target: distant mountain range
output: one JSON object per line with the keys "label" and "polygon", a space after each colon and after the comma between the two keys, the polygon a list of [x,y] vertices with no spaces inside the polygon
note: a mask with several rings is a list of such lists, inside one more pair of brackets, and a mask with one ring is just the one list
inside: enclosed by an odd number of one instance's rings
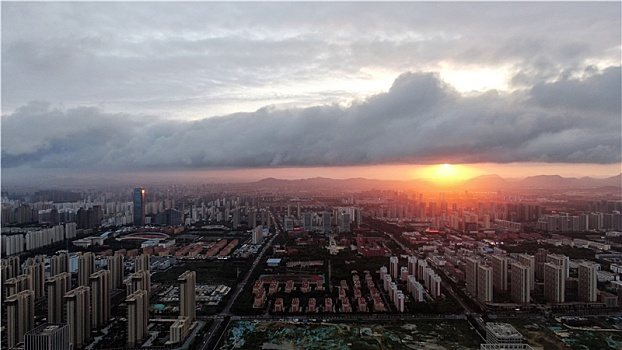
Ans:
{"label": "distant mountain range", "polygon": [[449,185],[436,182],[431,179],[420,179],[409,181],[367,179],[363,178],[335,179],[320,177],[292,180],[269,178],[246,184],[254,187],[297,188],[352,189],[398,189],[428,187],[450,189],[486,189],[490,190],[511,189],[577,189],[609,187],[622,188],[622,173],[609,178],[599,179],[588,177],[576,178],[570,177],[566,178],[558,175],[537,175],[518,180],[514,179],[505,179],[496,174],[479,176]]}

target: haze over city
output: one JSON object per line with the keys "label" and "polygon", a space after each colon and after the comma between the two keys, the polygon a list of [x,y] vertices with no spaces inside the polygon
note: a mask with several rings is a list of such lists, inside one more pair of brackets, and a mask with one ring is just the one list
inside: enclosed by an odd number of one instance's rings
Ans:
{"label": "haze over city", "polygon": [[[620,3],[595,3],[467,3],[240,3],[6,2],[2,6],[2,184],[48,183],[65,180],[139,176],[207,179],[241,181],[271,177],[295,179],[317,177],[410,180],[428,178],[466,179],[480,175],[496,174],[508,178],[558,174],[567,177],[611,177],[621,173]],[[450,164],[452,171],[439,175],[438,164]]]}

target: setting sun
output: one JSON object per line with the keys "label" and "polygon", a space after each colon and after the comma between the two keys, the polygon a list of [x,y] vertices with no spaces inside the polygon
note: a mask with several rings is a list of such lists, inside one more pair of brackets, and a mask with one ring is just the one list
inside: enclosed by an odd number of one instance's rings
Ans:
{"label": "setting sun", "polygon": [[446,164],[441,164],[421,167],[411,170],[410,174],[412,179],[425,179],[436,183],[440,185],[453,185],[473,177],[481,174],[481,170],[469,166],[452,164],[444,163]]}

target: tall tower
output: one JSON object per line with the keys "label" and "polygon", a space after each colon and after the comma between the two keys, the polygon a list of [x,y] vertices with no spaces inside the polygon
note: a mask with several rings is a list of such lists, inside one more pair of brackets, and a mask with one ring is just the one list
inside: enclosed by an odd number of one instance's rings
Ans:
{"label": "tall tower", "polygon": [[[61,253],[51,257],[50,275],[53,276],[65,272],[69,272],[69,258],[67,253]],[[48,322],[50,322],[49,319]]]}
{"label": "tall tower", "polygon": [[73,349],[81,348],[90,337],[91,331],[91,320],[90,311],[91,295],[90,287],[84,286],[80,286],[65,294],[65,300],[67,315],[67,322],[69,326],[69,331],[70,343]]}
{"label": "tall tower", "polygon": [[480,302],[489,302],[493,300],[493,269],[488,266],[479,264],[477,272],[477,297]]}
{"label": "tall tower", "polygon": [[146,193],[144,188],[140,187],[141,188],[135,188],[133,194],[133,224],[136,226],[141,226],[145,224],[145,206],[146,200],[145,202]]}
{"label": "tall tower", "polygon": [[32,283],[31,287],[35,292],[35,298],[40,299],[44,298],[45,294],[45,271],[44,256],[38,256],[36,257],[27,259],[25,265],[24,269],[24,273],[31,276],[33,284]]}
{"label": "tall tower", "polygon": [[511,295],[512,299],[515,303],[524,304],[530,302],[529,273],[529,267],[519,263],[515,263],[511,265]]}
{"label": "tall tower", "polygon": [[563,303],[565,300],[565,279],[564,268],[551,262],[549,262],[544,264],[544,286],[545,296],[548,301],[556,303]]}
{"label": "tall tower", "polygon": [[180,292],[180,316],[186,316],[190,317],[190,322],[193,322],[196,317],[196,294],[195,290],[196,282],[196,272],[188,270],[178,277],[178,281],[180,285],[179,294]]}
{"label": "tall tower", "polygon": [[99,328],[105,325],[110,319],[110,301],[111,279],[111,272],[108,270],[101,270],[90,275],[90,281],[92,300],[92,309],[91,313],[92,319],[91,323],[93,328]]}
{"label": "tall tower", "polygon": [[493,280],[493,287],[499,291],[507,291],[508,286],[507,279],[508,261],[507,257],[498,255],[492,255]]}
{"label": "tall tower", "polygon": [[123,284],[124,276],[124,256],[121,254],[116,254],[107,258],[108,269],[111,273],[111,288],[117,288]]}
{"label": "tall tower", "polygon": [[90,277],[95,271],[95,258],[94,253],[88,252],[78,254],[78,286],[90,286]]}
{"label": "tall tower", "polygon": [[562,267],[562,271],[564,276],[564,279],[568,278],[569,274],[569,259],[567,256],[560,254],[548,254],[546,260],[548,262],[550,262],[561,267]]}
{"label": "tall tower", "polygon": [[579,281],[579,285],[578,294],[580,300],[588,302],[595,302],[597,299],[598,290],[597,287],[597,265],[592,262],[584,262],[579,265],[578,273]]}
{"label": "tall tower", "polygon": [[137,290],[128,296],[126,300],[127,306],[127,325],[128,347],[133,347],[138,346],[140,341],[146,336],[149,316],[147,291],[142,290]]}
{"label": "tall tower", "polygon": [[71,288],[71,277],[69,273],[65,272],[58,274],[51,277],[46,280],[46,286],[48,302],[48,316],[47,321],[50,323],[64,323],[66,319],[64,312],[64,301],[63,299],[65,295]]}
{"label": "tall tower", "polygon": [[134,265],[134,272],[143,271],[143,270],[149,272],[150,272],[151,268],[151,260],[150,255],[145,254],[141,254],[141,255],[136,257]]}
{"label": "tall tower", "polygon": [[550,252],[546,249],[542,248],[538,248],[538,249],[535,255],[535,261],[536,265],[535,274],[535,278],[541,281],[544,279],[544,264],[548,261],[546,261],[548,253]]}
{"label": "tall tower", "polygon": [[534,290],[535,288],[535,257],[527,254],[519,254],[518,257],[518,261],[529,268],[529,286],[530,290]]}
{"label": "tall tower", "polygon": [[33,290],[33,280],[31,275],[23,274],[16,277],[8,279],[4,283],[6,294],[8,296],[18,293],[25,290]]}
{"label": "tall tower", "polygon": [[399,270],[399,259],[397,256],[394,256],[390,257],[390,273],[391,277],[395,280],[398,280],[400,276],[399,275],[400,271]]}
{"label": "tall tower", "polygon": [[2,265],[5,265],[10,267],[10,269],[9,278],[16,277],[21,274],[21,268],[19,256],[10,256],[5,259],[2,259]]}
{"label": "tall tower", "polygon": [[477,283],[478,278],[477,277],[479,261],[473,257],[469,257],[465,259],[466,267],[465,277],[466,279],[466,287],[469,292],[473,297],[477,297]]}
{"label": "tall tower", "polygon": [[31,290],[25,290],[7,297],[4,303],[6,305],[7,313],[7,324],[8,348],[13,348],[19,343],[24,341],[24,335],[34,327],[34,308],[35,292]]}
{"label": "tall tower", "polygon": [[142,270],[132,274],[127,282],[126,286],[127,296],[138,290],[146,290],[149,296],[150,290],[150,274],[146,271]]}
{"label": "tall tower", "polygon": [[332,213],[327,211],[322,213],[322,231],[325,233],[331,233],[332,231],[332,224],[331,217]]}

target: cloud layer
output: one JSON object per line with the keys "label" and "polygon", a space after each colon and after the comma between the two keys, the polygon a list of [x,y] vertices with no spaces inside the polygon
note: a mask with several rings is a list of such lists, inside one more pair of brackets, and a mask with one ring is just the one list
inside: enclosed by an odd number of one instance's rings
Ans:
{"label": "cloud layer", "polygon": [[2,118],[2,166],[8,168],[23,166],[39,168],[104,169],[160,169],[241,167],[320,166],[397,163],[559,162],[564,163],[615,163],[621,161],[621,67],[610,67],[603,71],[589,71],[583,79],[568,79],[536,84],[533,88],[508,94],[491,91],[479,94],[462,95],[432,72],[403,73],[395,80],[390,90],[352,103],[346,107],[336,104],[311,107],[282,109],[267,107],[256,111],[194,121],[182,121],[128,114],[111,114],[92,107],[61,109],[52,107],[47,103],[31,103]]}
{"label": "cloud layer", "polygon": [[328,103],[340,103],[386,90],[397,75],[407,71],[435,71],[446,77],[453,71],[477,71],[487,68],[507,81],[510,90],[530,87],[539,82],[556,80],[563,75],[575,75],[591,65],[604,67],[620,64],[620,2],[580,3],[424,3],[420,2],[374,3],[321,3],[106,2],[4,2],[2,6],[2,114],[8,114],[31,101],[48,101],[68,107],[95,106],[109,111],[194,119],[243,111],[250,112],[267,105],[304,107]]}

